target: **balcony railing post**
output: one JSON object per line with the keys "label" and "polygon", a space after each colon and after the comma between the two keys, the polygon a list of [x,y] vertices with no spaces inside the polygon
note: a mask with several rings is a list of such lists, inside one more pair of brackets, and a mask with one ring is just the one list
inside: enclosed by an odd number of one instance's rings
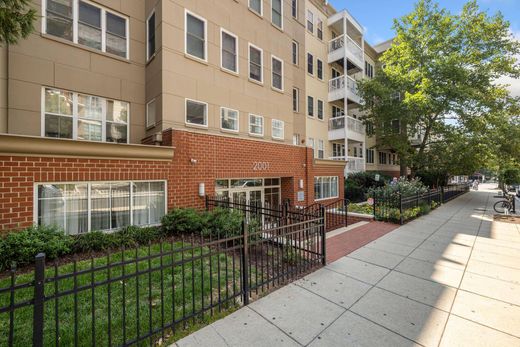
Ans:
{"label": "balcony railing post", "polygon": [[43,338],[44,316],[44,293],[45,271],[45,253],[38,253],[35,258],[34,285],[34,295],[33,318],[33,347],[43,347]]}

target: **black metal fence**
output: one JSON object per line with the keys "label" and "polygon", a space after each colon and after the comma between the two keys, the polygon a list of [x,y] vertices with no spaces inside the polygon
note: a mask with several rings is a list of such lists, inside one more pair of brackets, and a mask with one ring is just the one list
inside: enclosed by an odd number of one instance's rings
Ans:
{"label": "black metal fence", "polygon": [[0,346],[79,346],[114,346],[151,345],[181,331],[191,324],[205,321],[220,311],[247,304],[261,294],[295,279],[325,263],[325,227],[323,214],[316,216],[287,213],[290,223],[285,222],[270,228],[258,228],[251,232],[247,222],[243,223],[241,235],[207,238],[193,236],[166,241],[134,249],[123,249],[105,255],[63,264],[46,264],[44,254],[37,255],[34,268],[20,274],[14,269],[0,280]]}
{"label": "black metal fence", "polygon": [[404,195],[399,192],[390,192],[386,191],[376,192],[373,197],[373,212],[376,220],[402,224],[417,217],[428,213],[440,205],[449,201],[469,191],[469,184],[458,184],[429,190],[424,193],[420,193],[409,195]]}

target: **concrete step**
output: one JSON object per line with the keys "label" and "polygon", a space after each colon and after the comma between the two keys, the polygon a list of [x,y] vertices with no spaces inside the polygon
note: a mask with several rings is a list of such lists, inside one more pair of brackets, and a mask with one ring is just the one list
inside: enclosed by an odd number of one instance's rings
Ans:
{"label": "concrete step", "polygon": [[365,221],[361,221],[356,223],[355,223],[346,227],[342,227],[331,231],[326,234],[326,239],[342,234],[346,232],[362,226],[370,223]]}

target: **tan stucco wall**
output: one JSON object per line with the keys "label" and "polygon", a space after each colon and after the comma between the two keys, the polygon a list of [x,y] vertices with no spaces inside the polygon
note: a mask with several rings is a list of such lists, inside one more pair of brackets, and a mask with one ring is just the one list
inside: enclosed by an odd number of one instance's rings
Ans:
{"label": "tan stucco wall", "polygon": [[[42,87],[47,86],[130,102],[130,143],[139,143],[144,136],[145,69],[145,47],[144,2],[140,0],[113,1],[109,0],[98,0],[97,3],[129,17],[130,60],[122,59],[41,33],[41,18],[35,24],[35,31],[29,38],[9,47],[9,100],[8,132],[13,134],[41,136],[41,109]],[[33,4],[41,17],[41,0],[35,0]]]}

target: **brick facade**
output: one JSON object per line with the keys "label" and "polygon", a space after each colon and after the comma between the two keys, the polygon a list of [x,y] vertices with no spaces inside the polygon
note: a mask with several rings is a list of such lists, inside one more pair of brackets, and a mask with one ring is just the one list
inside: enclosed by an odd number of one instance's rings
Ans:
{"label": "brick facade", "polygon": [[[0,231],[27,227],[33,223],[34,215],[34,184],[41,182],[68,182],[134,180],[166,180],[168,188],[168,208],[177,207],[203,207],[204,199],[198,195],[199,183],[205,183],[206,194],[210,195],[214,194],[215,178],[249,178],[278,177],[282,178],[282,199],[290,199],[292,203],[304,205],[314,203],[314,175],[339,176],[339,196],[343,199],[343,169],[337,166],[315,165],[311,149],[289,145],[172,130],[168,130],[163,133],[163,145],[171,145],[175,147],[173,159],[169,161],[120,159],[55,157],[17,155],[0,156]],[[269,163],[265,170],[254,170],[255,162]],[[305,201],[297,202],[298,191],[304,191]],[[304,189],[299,189],[299,180],[304,180]]]}

